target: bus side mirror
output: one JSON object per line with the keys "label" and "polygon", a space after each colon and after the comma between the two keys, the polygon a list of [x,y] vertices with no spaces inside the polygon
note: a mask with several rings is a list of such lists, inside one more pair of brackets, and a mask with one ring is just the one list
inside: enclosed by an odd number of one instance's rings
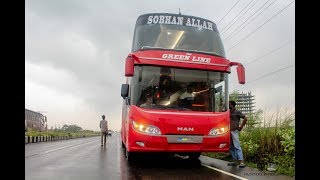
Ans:
{"label": "bus side mirror", "polygon": [[240,84],[245,84],[245,69],[242,64],[237,66],[238,81]]}
{"label": "bus side mirror", "polygon": [[240,63],[236,62],[230,62],[229,65],[230,67],[233,66],[237,65],[237,69],[238,81],[240,84],[245,84],[245,70],[244,66]]}
{"label": "bus side mirror", "polygon": [[132,77],[134,74],[134,61],[133,57],[128,57],[126,58],[125,69],[125,76],[128,77]]}
{"label": "bus side mirror", "polygon": [[121,91],[121,95],[123,98],[124,100],[127,96],[128,97],[129,88],[129,84],[122,84]]}

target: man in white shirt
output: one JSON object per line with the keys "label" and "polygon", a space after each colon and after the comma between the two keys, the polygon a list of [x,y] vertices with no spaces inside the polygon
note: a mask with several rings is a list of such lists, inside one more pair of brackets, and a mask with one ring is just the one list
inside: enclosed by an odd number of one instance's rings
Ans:
{"label": "man in white shirt", "polygon": [[192,107],[192,103],[194,99],[195,95],[194,91],[193,93],[193,88],[190,86],[188,86],[186,90],[183,94],[181,94],[179,98],[180,99],[179,101],[179,105],[182,107],[191,109],[190,108]]}
{"label": "man in white shirt", "polygon": [[106,146],[106,140],[108,132],[108,123],[105,119],[105,115],[102,115],[102,120],[100,122],[101,138],[101,146],[104,146],[102,145]]}
{"label": "man in white shirt", "polygon": [[180,99],[184,99],[187,98],[189,100],[194,100],[195,94],[192,89],[193,88],[188,87],[187,91],[182,94],[181,93]]}
{"label": "man in white shirt", "polygon": [[179,104],[183,107],[188,108],[190,109],[192,106],[192,102],[193,102],[195,97],[199,94],[203,92],[208,91],[208,89],[206,89],[196,92],[194,90],[194,86],[193,88],[190,84],[188,87],[187,85],[187,90],[183,93],[181,94],[179,98],[180,100]]}

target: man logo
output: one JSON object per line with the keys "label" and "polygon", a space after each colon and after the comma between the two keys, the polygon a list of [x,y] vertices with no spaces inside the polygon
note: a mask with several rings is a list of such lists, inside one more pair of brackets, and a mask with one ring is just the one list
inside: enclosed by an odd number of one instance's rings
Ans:
{"label": "man logo", "polygon": [[192,127],[177,127],[177,131],[194,131],[194,128]]}

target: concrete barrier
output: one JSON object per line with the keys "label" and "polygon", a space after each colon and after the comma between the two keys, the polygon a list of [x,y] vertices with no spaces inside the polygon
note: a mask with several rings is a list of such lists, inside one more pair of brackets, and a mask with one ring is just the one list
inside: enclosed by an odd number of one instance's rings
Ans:
{"label": "concrete barrier", "polygon": [[88,137],[99,136],[101,135],[85,135],[87,136],[82,135],[68,136],[70,135],[65,135],[63,136],[25,136],[25,144],[31,143],[44,142],[50,141],[65,140],[77,138],[83,138]]}

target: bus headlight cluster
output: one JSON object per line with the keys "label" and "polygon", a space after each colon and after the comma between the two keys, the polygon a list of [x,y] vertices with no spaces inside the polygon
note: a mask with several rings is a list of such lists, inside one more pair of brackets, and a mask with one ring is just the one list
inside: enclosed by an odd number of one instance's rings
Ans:
{"label": "bus headlight cluster", "polygon": [[219,128],[213,128],[210,130],[208,135],[211,136],[215,136],[224,134],[228,132],[229,132],[229,127],[227,126]]}
{"label": "bus headlight cluster", "polygon": [[161,132],[159,128],[155,126],[151,125],[141,124],[137,123],[134,121],[132,121],[133,127],[136,130],[140,132],[146,133],[149,134],[157,135],[161,135]]}

